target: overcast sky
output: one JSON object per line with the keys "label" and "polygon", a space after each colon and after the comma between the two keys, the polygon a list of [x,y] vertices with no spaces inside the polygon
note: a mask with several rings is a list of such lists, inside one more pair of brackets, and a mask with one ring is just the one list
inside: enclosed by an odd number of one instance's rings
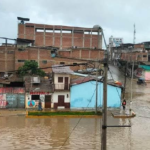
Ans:
{"label": "overcast sky", "polygon": [[147,41],[150,41],[150,21],[149,17],[150,11],[150,0],[23,0],[0,0],[0,37],[4,37],[15,38],[17,37],[17,16],[21,17],[30,18],[30,22],[35,23],[45,24],[60,25],[65,25],[87,27],[92,27],[96,24],[100,25],[104,30],[105,37],[108,45],[108,40],[111,35],[114,37],[119,37],[123,38],[124,43],[133,43],[133,26],[135,22],[136,28],[136,43]]}

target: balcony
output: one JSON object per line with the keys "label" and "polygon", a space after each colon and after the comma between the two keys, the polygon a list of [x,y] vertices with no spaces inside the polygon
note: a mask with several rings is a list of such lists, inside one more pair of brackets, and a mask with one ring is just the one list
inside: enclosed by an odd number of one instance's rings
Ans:
{"label": "balcony", "polygon": [[70,84],[54,84],[54,90],[57,91],[70,90]]}

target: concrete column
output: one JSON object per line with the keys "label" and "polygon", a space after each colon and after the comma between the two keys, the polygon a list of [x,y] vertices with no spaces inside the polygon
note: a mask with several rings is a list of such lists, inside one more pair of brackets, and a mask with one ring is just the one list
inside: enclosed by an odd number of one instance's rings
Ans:
{"label": "concrete column", "polygon": [[17,22],[18,28],[17,33],[19,39],[19,22]]}
{"label": "concrete column", "polygon": [[45,44],[45,26],[44,24],[44,28],[43,37],[43,44],[45,47],[46,42]]}
{"label": "concrete column", "polygon": [[55,26],[53,26],[53,47],[55,44]]}
{"label": "concrete column", "polygon": [[24,23],[24,39],[26,39],[26,28]]}
{"label": "concrete column", "polygon": [[74,46],[74,27],[72,30],[72,46]]}
{"label": "concrete column", "polygon": [[40,68],[40,51],[38,47],[38,65]]}
{"label": "concrete column", "polygon": [[91,59],[91,50],[89,50],[89,59]]}
{"label": "concrete column", "polygon": [[91,32],[90,41],[90,48],[92,48],[92,30],[91,28]]}
{"label": "concrete column", "polygon": [[72,48],[71,51],[71,56],[69,57],[72,57]]}
{"label": "concrete column", "polygon": [[5,72],[9,71],[7,69],[7,44],[5,47]]}
{"label": "concrete column", "polygon": [[34,40],[36,40],[36,25],[34,25]]}
{"label": "concrete column", "polygon": [[101,47],[101,40],[100,31],[98,31],[98,49],[102,48]]}
{"label": "concrete column", "polygon": [[60,36],[60,49],[62,49],[62,27],[61,25]]}
{"label": "concrete column", "polygon": [[82,50],[80,50],[79,54],[79,58],[81,58],[82,54]]}
{"label": "concrete column", "polygon": [[86,31],[83,31],[83,49],[84,47],[85,39],[85,35],[84,32]]}

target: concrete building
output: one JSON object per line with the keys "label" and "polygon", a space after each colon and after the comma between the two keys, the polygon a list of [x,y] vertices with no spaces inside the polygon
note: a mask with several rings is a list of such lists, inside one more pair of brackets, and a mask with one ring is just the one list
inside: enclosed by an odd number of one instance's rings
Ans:
{"label": "concrete building", "polygon": [[60,65],[58,66],[59,65],[54,65],[52,69],[53,73],[54,87],[54,91],[52,100],[53,106],[53,108],[57,109],[58,108],[70,108],[70,77],[72,73],[73,75],[73,71],[69,68],[71,67],[66,66],[68,67],[61,67]]}

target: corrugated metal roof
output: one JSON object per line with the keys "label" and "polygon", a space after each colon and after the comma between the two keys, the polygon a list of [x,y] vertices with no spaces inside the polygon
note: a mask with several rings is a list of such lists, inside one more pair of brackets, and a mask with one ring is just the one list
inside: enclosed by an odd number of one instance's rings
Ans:
{"label": "corrugated metal roof", "polygon": [[[75,85],[80,84],[91,81],[96,81],[96,79],[89,76],[85,77],[81,77],[76,79],[72,79],[71,81],[71,85]],[[113,82],[107,82],[108,85],[111,85],[116,87],[123,88],[122,86],[118,85]],[[100,80],[100,79],[99,78],[98,82],[103,82],[101,81]]]}
{"label": "corrugated metal roof", "polygon": [[52,70],[54,73],[63,74],[70,74],[74,73],[70,68],[69,66],[58,65],[54,65],[52,66]]}
{"label": "corrugated metal roof", "polygon": [[74,84],[79,84],[87,82],[92,80],[96,80],[95,79],[88,76],[86,77],[81,77],[76,79],[72,79],[71,82],[72,86]]}

